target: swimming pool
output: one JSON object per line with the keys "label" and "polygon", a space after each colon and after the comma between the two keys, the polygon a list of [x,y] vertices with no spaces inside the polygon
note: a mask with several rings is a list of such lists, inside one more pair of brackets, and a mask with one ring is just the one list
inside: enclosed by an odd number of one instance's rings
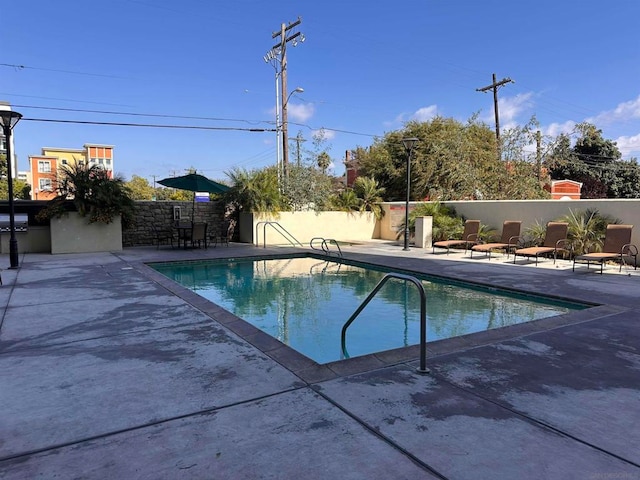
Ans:
{"label": "swimming pool", "polygon": [[[201,296],[224,308],[320,364],[342,359],[341,328],[388,270],[363,264],[329,261],[311,256],[292,256],[284,258],[257,258],[210,260],[198,262],[150,264],[152,268]],[[585,307],[579,305],[501,291],[419,275],[411,274],[420,279],[427,296],[427,340],[432,341],[559,315]],[[346,345],[350,357],[419,344],[419,313],[420,297],[415,285],[405,281],[390,280],[349,328]]]}

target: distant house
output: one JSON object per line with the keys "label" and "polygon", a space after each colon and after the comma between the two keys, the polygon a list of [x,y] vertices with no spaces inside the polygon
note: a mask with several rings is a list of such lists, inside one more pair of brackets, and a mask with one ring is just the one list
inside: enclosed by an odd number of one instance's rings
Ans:
{"label": "distant house", "polygon": [[581,197],[581,190],[583,183],[565,179],[563,180],[552,180],[550,185],[545,185],[545,189],[551,193],[552,199],[559,200],[579,200]]}
{"label": "distant house", "polygon": [[32,183],[31,196],[32,200],[48,200],[55,197],[55,184],[58,170],[65,165],[95,165],[106,170],[110,178],[113,176],[113,145],[85,144],[83,149],[56,148],[46,147],[42,148],[42,155],[29,155],[29,160]]}
{"label": "distant house", "polygon": [[359,175],[359,163],[357,159],[353,157],[353,153],[348,150],[345,153],[345,158],[344,162],[345,168],[345,183],[348,188],[352,188],[356,179]]}

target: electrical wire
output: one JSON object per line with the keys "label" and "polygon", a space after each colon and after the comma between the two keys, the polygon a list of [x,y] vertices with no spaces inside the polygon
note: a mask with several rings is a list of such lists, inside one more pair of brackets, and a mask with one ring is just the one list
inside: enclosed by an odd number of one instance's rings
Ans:
{"label": "electrical wire", "polygon": [[182,125],[143,124],[134,123],[114,122],[83,121],[77,120],[47,119],[22,117],[22,121],[48,122],[53,123],[79,124],[90,125],[116,126],[133,127],[163,128],[176,129],[214,130],[223,131],[237,131],[260,132],[275,132],[277,129],[252,128],[230,127],[212,127],[204,126]]}
{"label": "electrical wire", "polygon": [[262,120],[252,120],[228,118],[191,116],[181,115],[158,114],[127,112],[96,110],[67,108],[61,107],[48,107],[28,105],[14,105],[14,107],[21,108],[28,108],[48,110],[73,112],[82,113],[92,113],[113,115],[132,116],[150,117],[159,118],[170,118],[187,119],[202,120],[221,121],[242,122],[255,125],[263,123],[271,124],[275,123],[274,121]]}

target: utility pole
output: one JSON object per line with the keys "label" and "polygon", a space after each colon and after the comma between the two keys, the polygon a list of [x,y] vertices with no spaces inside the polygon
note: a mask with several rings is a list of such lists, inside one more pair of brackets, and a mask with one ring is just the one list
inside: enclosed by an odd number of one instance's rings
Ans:
{"label": "utility pole", "polygon": [[538,131],[536,131],[536,162],[537,176],[539,182],[541,179],[542,151],[541,153],[541,133],[538,129]]}
{"label": "utility pole", "polygon": [[300,133],[299,131],[296,137],[291,139],[292,140],[296,141],[297,150],[296,151],[296,158],[297,166],[300,166],[302,157],[301,154],[301,142],[307,141],[302,137],[301,131]]}
{"label": "utility pole", "polygon": [[500,130],[499,121],[498,102],[498,98],[497,91],[499,87],[509,83],[516,83],[508,77],[496,82],[496,73],[493,73],[493,80],[492,84],[481,88],[477,88],[476,91],[482,92],[486,92],[493,89],[494,103],[495,125],[498,155],[498,159],[502,158],[501,157],[500,152]]}
{"label": "utility pole", "polygon": [[282,159],[283,175],[285,179],[288,178],[288,125],[287,106],[288,102],[287,89],[287,66],[286,47],[288,42],[292,42],[295,47],[298,41],[304,42],[304,36],[299,31],[287,37],[289,31],[302,23],[300,16],[296,21],[287,25],[282,23],[279,31],[273,32],[272,38],[280,37],[280,42],[272,47],[272,51],[279,51],[280,57],[280,74],[282,106]]}

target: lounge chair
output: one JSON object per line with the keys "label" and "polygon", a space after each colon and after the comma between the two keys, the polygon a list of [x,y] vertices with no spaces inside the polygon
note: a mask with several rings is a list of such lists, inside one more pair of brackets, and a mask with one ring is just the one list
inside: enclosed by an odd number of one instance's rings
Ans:
{"label": "lounge chair", "polygon": [[544,243],[540,246],[529,247],[521,249],[514,250],[514,263],[515,265],[517,256],[535,257],[535,262],[537,266],[539,256],[553,253],[554,265],[556,261],[558,252],[566,253],[568,227],[568,223],[562,222],[548,222],[546,228]]}
{"label": "lounge chair", "polygon": [[502,234],[499,242],[480,244],[472,246],[471,251],[471,257],[473,256],[473,252],[482,252],[488,254],[488,258],[490,261],[492,251],[497,250],[502,250],[506,252],[508,258],[511,251],[517,247],[520,238],[521,221],[504,221],[502,229]]}
{"label": "lounge chair", "polygon": [[435,253],[435,248],[446,248],[448,255],[450,248],[464,246],[465,252],[470,246],[478,243],[478,235],[480,227],[480,220],[465,220],[464,229],[461,239],[455,239],[440,241],[433,243],[433,253]]}
{"label": "lounge chair", "polygon": [[588,253],[574,257],[573,268],[574,272],[576,263],[586,263],[588,268],[591,263],[598,264],[602,267],[600,272],[602,275],[604,263],[609,260],[620,260],[620,272],[625,261],[625,257],[629,257],[633,258],[634,269],[637,269],[637,260],[638,250],[636,246],[630,243],[633,225],[627,225],[609,224],[606,229],[605,238],[602,252],[598,252]]}

